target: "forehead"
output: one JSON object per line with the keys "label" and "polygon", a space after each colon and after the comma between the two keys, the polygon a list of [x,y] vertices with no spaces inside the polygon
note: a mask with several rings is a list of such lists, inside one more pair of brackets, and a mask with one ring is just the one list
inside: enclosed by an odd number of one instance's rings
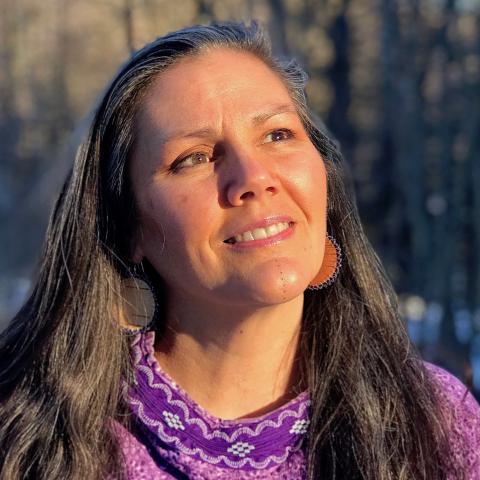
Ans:
{"label": "forehead", "polygon": [[294,103],[281,77],[262,61],[251,53],[224,48],[217,48],[181,60],[160,74],[149,87],[140,107],[138,119],[140,130],[149,130],[152,126],[167,129],[179,124],[212,124],[223,119],[255,113],[270,105],[289,104],[294,108]]}

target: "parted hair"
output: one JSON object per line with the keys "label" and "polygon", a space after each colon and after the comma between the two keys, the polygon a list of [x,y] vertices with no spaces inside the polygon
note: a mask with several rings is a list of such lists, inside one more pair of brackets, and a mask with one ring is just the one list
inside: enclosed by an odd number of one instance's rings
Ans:
{"label": "parted hair", "polygon": [[[397,312],[396,295],[363,231],[341,153],[329,134],[314,121],[305,97],[306,75],[295,61],[273,58],[266,33],[254,22],[248,26],[242,23],[222,23],[186,28],[163,36],[138,51],[124,64],[103,95],[52,213],[34,287],[26,303],[0,336],[0,479],[96,480],[110,474],[122,479],[124,463],[112,420],[128,426],[129,414],[122,395],[122,385],[133,380],[128,340],[122,333],[116,313],[122,302],[121,278],[130,261],[131,240],[136,227],[136,212],[127,168],[136,136],[135,116],[152,81],[177,60],[215,48],[230,48],[254,54],[280,76],[294,100],[306,131],[326,163],[328,182],[328,231],[340,242],[344,255],[342,270],[335,283],[324,290],[306,292],[299,350],[302,380],[311,394],[311,421],[304,446],[309,479],[428,480],[445,478],[449,449],[441,410],[438,406],[433,383],[409,339]],[[167,302],[159,288],[160,304]],[[161,335],[162,318],[157,326]]]}

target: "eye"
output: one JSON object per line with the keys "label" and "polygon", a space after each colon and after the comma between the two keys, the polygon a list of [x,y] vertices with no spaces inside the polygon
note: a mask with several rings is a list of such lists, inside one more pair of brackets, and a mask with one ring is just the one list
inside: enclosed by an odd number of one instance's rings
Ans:
{"label": "eye", "polygon": [[276,142],[287,140],[293,137],[293,133],[291,130],[287,129],[277,129],[267,134],[265,138],[265,143]]}
{"label": "eye", "polygon": [[210,154],[205,152],[194,152],[184,157],[180,158],[173,163],[171,167],[171,171],[177,171],[186,168],[192,167],[199,164],[209,163],[212,159]]}

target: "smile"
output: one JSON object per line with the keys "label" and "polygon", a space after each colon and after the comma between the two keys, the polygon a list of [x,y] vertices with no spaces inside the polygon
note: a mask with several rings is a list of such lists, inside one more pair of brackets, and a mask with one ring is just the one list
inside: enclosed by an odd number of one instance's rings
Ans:
{"label": "smile", "polygon": [[262,228],[257,228],[243,232],[227,239],[224,243],[238,244],[267,239],[274,237],[289,229],[293,224],[293,222],[279,222]]}

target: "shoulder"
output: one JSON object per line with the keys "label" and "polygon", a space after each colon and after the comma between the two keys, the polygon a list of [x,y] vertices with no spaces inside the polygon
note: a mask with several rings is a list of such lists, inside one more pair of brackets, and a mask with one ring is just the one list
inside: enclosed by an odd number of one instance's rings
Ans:
{"label": "shoulder", "polygon": [[457,420],[468,415],[470,427],[476,426],[475,432],[479,435],[480,419],[480,406],[466,386],[461,381],[444,369],[438,366],[425,362],[424,364],[427,371],[430,375],[437,396],[441,405],[446,407],[451,413],[455,413]]}
{"label": "shoulder", "polygon": [[[126,480],[138,480],[142,479],[155,480],[173,480],[172,476],[158,466],[150,454],[145,445],[123,426],[118,422],[113,420],[110,425],[116,435],[122,452],[126,477]],[[114,476],[110,475],[106,480],[117,480]]]}
{"label": "shoulder", "polygon": [[473,396],[464,384],[454,376],[445,370],[433,364],[425,363],[426,370],[430,374],[433,385],[443,416],[448,423],[449,439],[451,451],[454,456],[453,460],[456,465],[461,465],[464,471],[476,476],[467,478],[480,478],[480,406]]}

